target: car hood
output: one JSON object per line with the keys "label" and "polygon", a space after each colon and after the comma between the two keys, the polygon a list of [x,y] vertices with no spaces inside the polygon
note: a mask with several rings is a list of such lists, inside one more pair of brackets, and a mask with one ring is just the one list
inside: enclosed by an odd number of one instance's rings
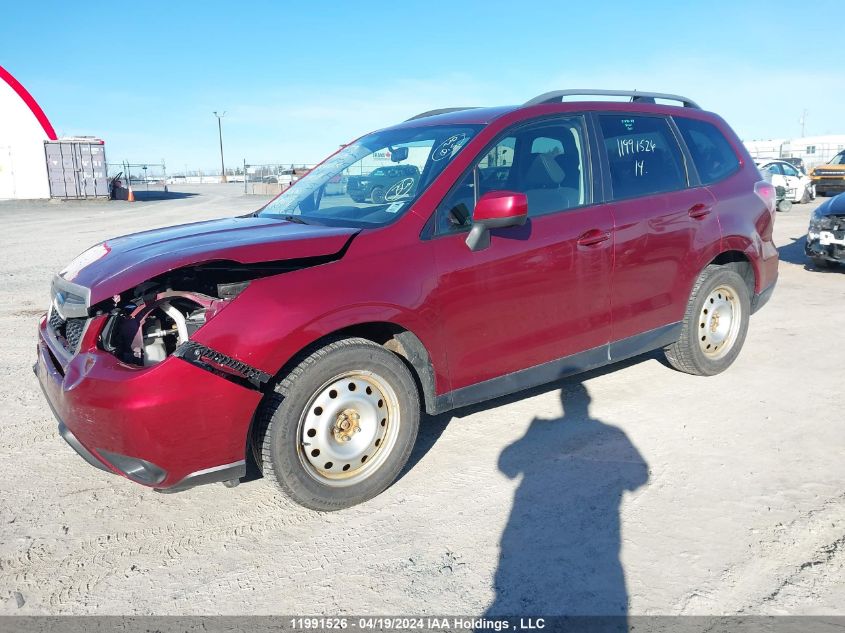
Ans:
{"label": "car hood", "polygon": [[829,215],[845,216],[845,192],[827,200],[817,208],[816,213],[820,216],[831,216]]}
{"label": "car hood", "polygon": [[251,264],[336,255],[359,229],[298,224],[271,218],[248,216],[193,223],[141,232],[111,239],[95,246],[81,254],[58,275],[66,281],[87,289],[89,306],[111,297],[165,272],[186,266],[217,261],[231,261],[243,264]]}

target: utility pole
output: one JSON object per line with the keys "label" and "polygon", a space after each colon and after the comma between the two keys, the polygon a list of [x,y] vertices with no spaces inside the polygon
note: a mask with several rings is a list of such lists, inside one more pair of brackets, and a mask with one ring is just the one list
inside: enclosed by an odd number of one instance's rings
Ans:
{"label": "utility pole", "polygon": [[802,111],[802,115],[800,119],[801,129],[801,137],[803,138],[805,135],[805,130],[806,118],[808,114],[808,111],[809,110],[805,109]]}
{"label": "utility pole", "polygon": [[225,171],[223,151],[222,134],[222,118],[225,116],[226,112],[219,113],[216,111],[213,112],[218,121],[219,144],[220,148],[221,168],[221,183],[226,183],[227,181]]}

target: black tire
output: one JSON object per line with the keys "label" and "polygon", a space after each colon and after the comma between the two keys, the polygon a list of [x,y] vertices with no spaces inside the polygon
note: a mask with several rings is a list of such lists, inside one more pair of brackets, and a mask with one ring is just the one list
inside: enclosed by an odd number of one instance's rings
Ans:
{"label": "black tire", "polygon": [[[350,338],[332,342],[310,354],[288,373],[262,405],[259,414],[259,431],[256,441],[261,448],[261,463],[264,476],[275,483],[289,498],[308,508],[321,511],[334,511],[361,503],[379,494],[394,482],[407,462],[417,436],[420,414],[419,394],[413,377],[402,359],[382,346],[363,338]],[[379,450],[387,451],[370,474],[350,485],[330,485],[311,469],[301,447],[306,444],[303,425],[314,397],[335,378],[349,372],[363,371],[376,375],[393,390],[396,397],[398,416],[390,422],[397,425],[390,447],[386,441]]]}
{"label": "black tire", "polygon": [[[722,372],[732,364],[740,352],[747,334],[750,311],[750,300],[749,291],[745,281],[735,270],[724,266],[710,265],[704,269],[694,285],[686,310],[679,339],[663,349],[667,360],[677,370],[694,375],[711,376]],[[729,288],[739,306],[740,316],[737,330],[728,348],[723,350],[718,357],[707,356],[702,348],[700,332],[706,331],[701,320],[703,311],[709,295],[720,287]]]}
{"label": "black tire", "polygon": [[817,268],[824,269],[831,268],[834,264],[834,263],[824,258],[820,257],[810,257],[812,264]]}
{"label": "black tire", "polygon": [[791,209],[793,204],[791,200],[783,199],[777,203],[777,211],[783,213],[788,213]]}
{"label": "black tire", "polygon": [[374,204],[381,204],[385,202],[385,189],[380,186],[376,186],[371,190],[370,197]]}

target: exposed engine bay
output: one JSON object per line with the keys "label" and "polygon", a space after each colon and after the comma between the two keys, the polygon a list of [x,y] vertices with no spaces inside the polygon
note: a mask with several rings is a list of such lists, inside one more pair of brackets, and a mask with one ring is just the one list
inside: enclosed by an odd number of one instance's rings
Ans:
{"label": "exposed engine bay", "polygon": [[[112,299],[112,306],[108,311],[110,316],[102,332],[101,341],[103,349],[115,355],[124,362],[141,366],[155,365],[174,353],[179,346],[187,343],[195,332],[249,285],[249,280],[244,280],[245,270],[220,264],[193,267],[172,271],[142,284]],[[257,277],[261,273],[249,275]]]}

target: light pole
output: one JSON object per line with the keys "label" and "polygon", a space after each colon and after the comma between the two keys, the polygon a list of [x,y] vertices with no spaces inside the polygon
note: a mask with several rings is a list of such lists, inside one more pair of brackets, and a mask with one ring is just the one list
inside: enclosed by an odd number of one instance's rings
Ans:
{"label": "light pole", "polygon": [[218,121],[219,144],[220,148],[221,168],[221,183],[226,183],[227,181],[225,173],[224,159],[223,155],[222,132],[222,118],[225,116],[226,112],[219,113],[216,111],[213,112]]}

